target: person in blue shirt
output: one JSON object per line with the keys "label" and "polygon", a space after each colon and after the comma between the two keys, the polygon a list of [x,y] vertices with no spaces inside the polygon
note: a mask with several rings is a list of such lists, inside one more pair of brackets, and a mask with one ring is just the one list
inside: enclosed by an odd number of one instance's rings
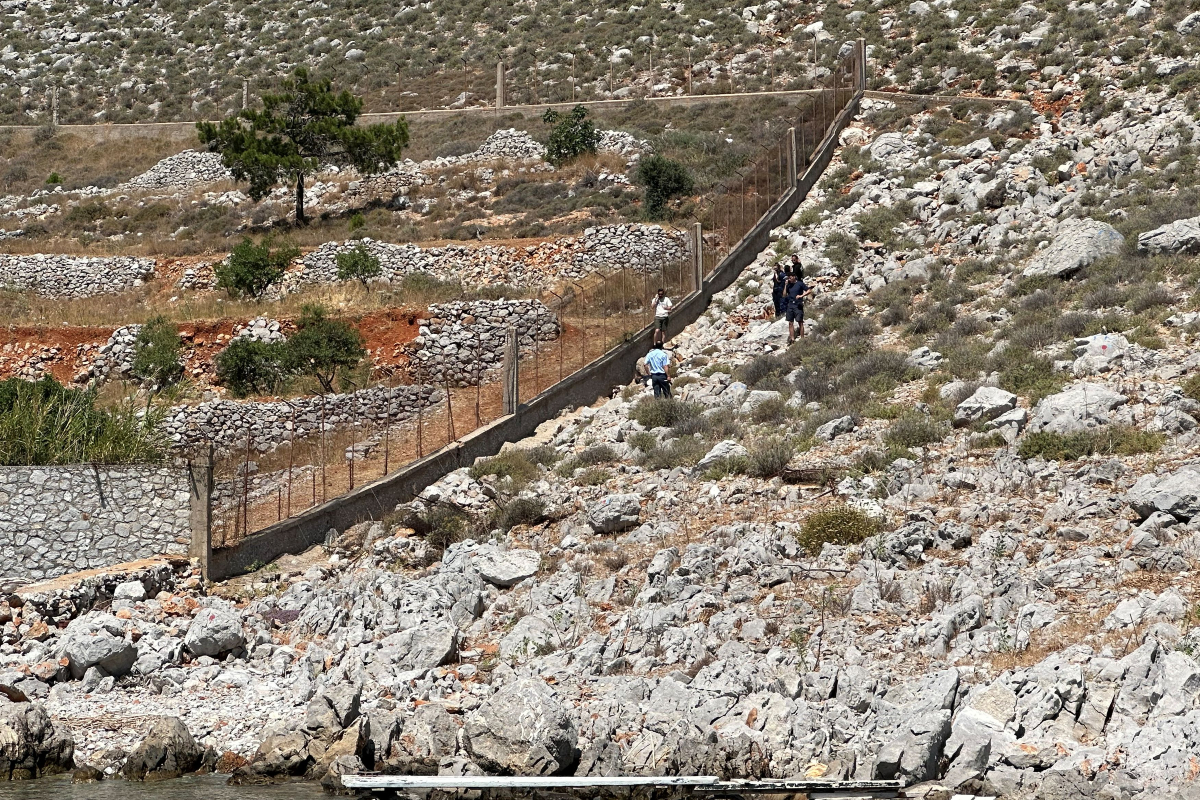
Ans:
{"label": "person in blue shirt", "polygon": [[810,295],[811,291],[803,279],[803,273],[801,269],[789,275],[784,294],[784,306],[785,316],[789,324],[789,335],[788,344],[792,344],[796,338],[796,328],[799,323],[799,336],[804,337],[804,299]]}
{"label": "person in blue shirt", "polygon": [[671,398],[671,391],[670,368],[672,357],[663,347],[661,343],[655,343],[651,348],[645,359],[649,372],[655,398]]}

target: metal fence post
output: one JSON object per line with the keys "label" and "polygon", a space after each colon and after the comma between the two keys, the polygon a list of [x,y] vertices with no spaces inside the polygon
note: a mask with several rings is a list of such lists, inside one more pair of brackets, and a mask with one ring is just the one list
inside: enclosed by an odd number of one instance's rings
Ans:
{"label": "metal fence post", "polygon": [[692,276],[694,288],[693,291],[699,291],[702,286],[704,272],[702,224],[697,222],[692,225]]}
{"label": "metal fence post", "polygon": [[786,138],[788,186],[793,189],[797,187],[798,181],[796,127],[790,127],[787,132]]}
{"label": "metal fence post", "polygon": [[212,548],[212,494],[214,485],[213,448],[210,442],[207,451],[196,462],[188,461],[190,501],[189,525],[190,533],[189,558],[194,560],[202,578],[206,581],[210,579],[210,563]]}
{"label": "metal fence post", "polygon": [[506,341],[503,364],[503,389],[502,398],[503,414],[508,415],[515,414],[519,403],[519,354],[517,333],[515,326],[510,326],[506,332]]}

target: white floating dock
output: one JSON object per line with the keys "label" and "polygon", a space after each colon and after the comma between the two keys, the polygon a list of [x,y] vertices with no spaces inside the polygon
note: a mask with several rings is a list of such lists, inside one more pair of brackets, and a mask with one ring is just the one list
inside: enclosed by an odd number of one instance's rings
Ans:
{"label": "white floating dock", "polygon": [[477,790],[521,791],[616,788],[639,789],[680,789],[693,794],[734,796],[760,794],[804,794],[811,800],[826,798],[893,798],[901,796],[902,782],[894,780],[844,781],[791,779],[723,781],[714,776],[629,776],[607,777],[557,777],[414,775],[345,775],[341,777],[344,787],[379,792],[434,790],[448,791]]}

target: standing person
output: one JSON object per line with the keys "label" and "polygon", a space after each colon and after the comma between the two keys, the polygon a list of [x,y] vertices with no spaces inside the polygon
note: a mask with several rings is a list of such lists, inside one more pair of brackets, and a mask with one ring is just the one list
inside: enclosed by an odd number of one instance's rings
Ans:
{"label": "standing person", "polygon": [[671,398],[671,387],[670,372],[672,357],[663,347],[661,343],[655,342],[646,356],[645,361],[650,373],[650,378],[655,398]]}
{"label": "standing person", "polygon": [[664,342],[671,309],[673,308],[673,302],[665,293],[665,289],[659,288],[655,297],[652,302],[655,312],[655,316],[656,328],[654,336],[654,341],[659,344]]}
{"label": "standing person", "polygon": [[777,320],[783,313],[783,299],[787,278],[787,274],[782,263],[777,264],[773,272],[772,285],[772,295],[775,317]]}
{"label": "standing person", "polygon": [[799,336],[804,337],[804,299],[810,295],[811,291],[804,282],[802,270],[798,274],[794,273],[789,275],[784,297],[785,315],[789,325],[789,335],[788,344],[792,344],[796,338],[796,327],[799,323]]}

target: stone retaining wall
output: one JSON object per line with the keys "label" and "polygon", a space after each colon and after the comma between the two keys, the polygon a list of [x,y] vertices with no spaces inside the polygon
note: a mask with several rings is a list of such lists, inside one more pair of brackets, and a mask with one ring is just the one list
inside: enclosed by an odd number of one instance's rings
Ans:
{"label": "stone retaining wall", "polygon": [[0,582],[30,582],[161,554],[187,554],[190,540],[190,495],[187,469],[159,466],[109,466],[73,465],[52,467],[0,466]]}
{"label": "stone retaining wall", "polygon": [[155,259],[131,257],[76,257],[60,255],[33,254],[29,255],[0,255],[0,287],[35,291],[42,296],[73,298],[120,292],[140,285],[154,274]]}
{"label": "stone retaining wall", "polygon": [[419,379],[441,384],[447,381],[456,386],[477,385],[488,371],[501,366],[508,327],[515,326],[521,348],[532,348],[535,339],[546,342],[559,336],[557,316],[539,300],[482,300],[429,306],[430,318],[419,320],[419,335],[406,346]]}
{"label": "stone retaining wall", "polygon": [[211,442],[217,449],[244,448],[249,434],[252,451],[266,453],[292,440],[293,419],[296,439],[320,432],[323,419],[325,431],[348,425],[381,425],[389,421],[400,422],[416,415],[418,407],[427,407],[443,400],[443,391],[432,386],[401,385],[394,387],[372,387],[352,393],[296,398],[290,401],[269,401],[265,402],[221,400],[175,407],[163,424],[166,433],[176,447],[183,449]]}
{"label": "stone retaining wall", "polygon": [[397,245],[368,239],[326,243],[301,259],[301,269],[289,273],[284,280],[285,290],[293,290],[308,283],[332,283],[337,281],[336,255],[361,244],[380,260],[383,281],[395,281],[411,273],[423,272],[444,280],[459,281],[469,286],[501,283],[521,287],[539,286],[556,279],[579,279],[598,270],[628,268],[656,272],[662,264],[672,265],[687,253],[685,233],[665,229],[657,225],[622,224],[587,229],[582,237],[567,237],[524,247],[494,246],[470,247],[455,245],[423,249],[414,245]]}

